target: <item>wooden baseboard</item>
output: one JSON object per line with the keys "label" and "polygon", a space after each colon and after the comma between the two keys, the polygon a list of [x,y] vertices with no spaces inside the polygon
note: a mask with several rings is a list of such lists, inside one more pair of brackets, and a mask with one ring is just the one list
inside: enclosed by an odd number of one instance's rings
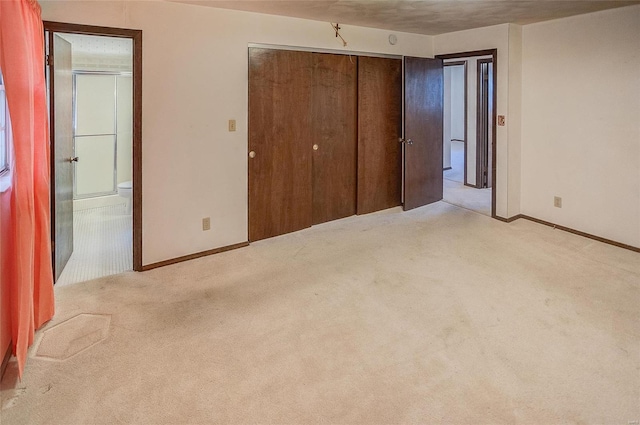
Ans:
{"label": "wooden baseboard", "polygon": [[495,217],[497,220],[509,223],[518,219],[525,219],[530,221],[574,234],[594,240],[628,250],[636,252],[640,252],[640,248],[604,238],[560,225],[533,217],[521,214],[509,218]]}
{"label": "wooden baseboard", "polygon": [[245,242],[236,244],[214,249],[188,255],[143,266],[141,271],[146,271],[161,267],[202,257],[220,253],[244,247],[248,246],[250,242]]}
{"label": "wooden baseboard", "polygon": [[510,217],[511,218],[505,218],[497,216],[494,216],[492,217],[502,222],[509,223],[524,217],[522,215],[518,214],[518,215]]}
{"label": "wooden baseboard", "polygon": [[12,355],[12,343],[10,342],[7,348],[0,366],[0,381],[4,375],[10,359]]}
{"label": "wooden baseboard", "polygon": [[640,252],[640,248],[597,236],[570,228],[525,215],[520,215],[520,219],[521,218],[534,222],[548,226],[574,234],[608,244],[618,247],[636,252]]}

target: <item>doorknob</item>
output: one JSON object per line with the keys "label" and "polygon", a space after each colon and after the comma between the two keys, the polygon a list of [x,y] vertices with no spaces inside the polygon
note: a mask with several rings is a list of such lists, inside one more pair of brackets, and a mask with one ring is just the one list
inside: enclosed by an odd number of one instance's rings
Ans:
{"label": "doorknob", "polygon": [[78,158],[79,159],[76,155],[76,157],[73,157],[69,158],[69,162],[71,163],[76,162],[78,162]]}
{"label": "doorknob", "polygon": [[249,153],[249,157],[251,158],[255,158],[256,154],[255,151],[250,151]]}
{"label": "doorknob", "polygon": [[407,139],[406,142],[408,145],[412,145],[414,143],[412,139]]}
{"label": "doorknob", "polygon": [[312,147],[314,151],[317,151],[319,148],[318,144],[314,144]]}

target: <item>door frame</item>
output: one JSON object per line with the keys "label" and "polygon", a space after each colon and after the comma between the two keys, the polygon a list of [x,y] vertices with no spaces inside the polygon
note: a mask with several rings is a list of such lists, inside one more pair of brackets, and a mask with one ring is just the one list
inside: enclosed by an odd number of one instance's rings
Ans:
{"label": "door frame", "polygon": [[498,67],[497,56],[497,49],[486,49],[488,50],[483,50],[437,55],[436,57],[444,60],[449,59],[459,59],[480,56],[492,56],[493,66],[493,90],[491,95],[492,97],[493,107],[491,112],[492,116],[492,138],[491,143],[492,149],[491,160],[492,158],[491,169],[492,180],[491,213],[491,218],[497,218],[496,211],[496,192],[497,181],[496,177],[497,169],[496,159],[497,125],[497,87],[498,83],[497,72]]}
{"label": "door frame", "polygon": [[[480,111],[484,106],[483,104],[484,99],[481,93],[482,83],[482,64],[493,64],[493,60],[489,58],[477,59],[476,81],[477,87],[476,91],[477,95],[476,116],[476,188],[489,188],[489,176],[487,176],[486,187],[483,173],[485,156],[487,160],[487,173],[490,162],[488,156],[488,152],[485,152],[484,146],[480,148],[480,132],[484,131],[484,127],[481,127],[481,122],[483,118]],[[488,96],[486,100],[488,104],[493,106]],[[495,88],[495,83],[491,85]],[[488,107],[488,113],[491,112]],[[485,118],[489,119],[489,115]],[[488,151],[489,146],[487,146]]]}
{"label": "door frame", "polygon": [[464,72],[464,88],[463,86],[464,94],[463,108],[464,122],[464,141],[463,139],[464,146],[463,169],[463,185],[471,186],[467,182],[467,151],[468,129],[467,117],[468,113],[468,104],[467,106],[468,98],[468,92],[467,88],[468,82],[468,60],[462,60],[460,61],[456,61],[443,63],[443,67],[463,66]]}
{"label": "door frame", "polygon": [[[133,243],[133,270],[142,272],[142,31],[140,30],[106,27],[47,21],[43,22],[45,32],[115,37],[132,39],[133,45],[133,134],[132,146],[133,154],[132,160],[133,188],[132,200],[133,204],[133,223],[132,227]],[[50,147],[52,153],[55,146],[55,139],[54,135],[55,121],[50,119],[50,132],[51,136]],[[53,200],[55,179],[51,178],[51,195]],[[51,154],[51,173],[53,178],[54,169],[53,165],[55,158]],[[52,204],[51,218],[52,224],[55,220],[54,205]],[[52,225],[52,238],[53,236],[54,226]]]}

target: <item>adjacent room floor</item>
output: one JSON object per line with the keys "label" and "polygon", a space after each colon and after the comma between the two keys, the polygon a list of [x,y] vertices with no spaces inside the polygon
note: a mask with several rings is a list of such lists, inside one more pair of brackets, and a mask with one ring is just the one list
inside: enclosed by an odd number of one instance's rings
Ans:
{"label": "adjacent room floor", "polygon": [[464,142],[456,141],[451,141],[451,169],[444,172],[443,200],[448,203],[468,209],[491,217],[491,204],[492,188],[478,189],[464,185]]}
{"label": "adjacent room floor", "polygon": [[15,366],[11,363],[2,383],[2,424],[72,424],[345,423],[555,424],[560,423],[627,424],[640,419],[640,308],[640,254],[604,244],[524,220],[506,223],[442,202],[405,212],[398,209],[326,223],[303,231],[254,243],[248,247],[142,273],[130,272],[56,288],[57,316],[37,334],[22,381],[17,380]]}
{"label": "adjacent room floor", "polygon": [[119,203],[97,207],[78,209],[74,210],[74,251],[62,273],[57,281],[55,286],[62,286],[132,270],[132,215],[127,213],[125,201],[123,200]]}

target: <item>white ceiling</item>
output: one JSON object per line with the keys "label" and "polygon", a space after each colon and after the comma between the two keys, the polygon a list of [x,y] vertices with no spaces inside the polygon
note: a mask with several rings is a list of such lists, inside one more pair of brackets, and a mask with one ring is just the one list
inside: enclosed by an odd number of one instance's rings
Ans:
{"label": "white ceiling", "polygon": [[173,2],[286,16],[384,29],[403,32],[433,35],[506,23],[526,24],[636,4],[640,4],[640,1],[594,0],[354,0],[230,0],[168,0]]}
{"label": "white ceiling", "polygon": [[56,33],[72,44],[74,54],[87,55],[99,55],[122,56],[132,56],[133,50],[131,39],[102,36],[78,35],[76,34]]}

